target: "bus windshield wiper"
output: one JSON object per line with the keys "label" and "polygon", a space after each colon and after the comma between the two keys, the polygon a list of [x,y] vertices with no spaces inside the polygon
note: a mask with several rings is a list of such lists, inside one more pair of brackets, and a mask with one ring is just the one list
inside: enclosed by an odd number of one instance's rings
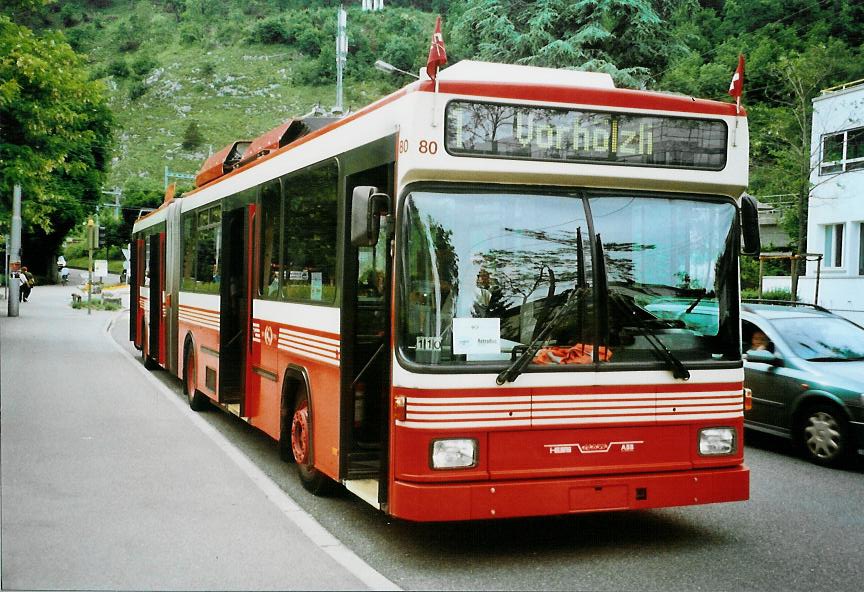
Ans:
{"label": "bus windshield wiper", "polygon": [[708,295],[708,291],[703,288],[697,298],[689,305],[684,314],[690,314],[706,295]]}
{"label": "bus windshield wiper", "polygon": [[552,317],[547,320],[543,328],[531,342],[518,358],[517,358],[504,370],[496,377],[496,384],[501,385],[507,382],[513,382],[525,369],[530,362],[535,356],[546,339],[551,332],[558,324],[564,313],[570,309],[573,304],[578,302],[581,298],[586,289],[575,286],[563,304],[558,308]]}
{"label": "bus windshield wiper", "polygon": [[[638,307],[630,300],[625,297],[618,291],[609,286],[607,282],[603,282],[604,286],[598,286],[604,288],[611,299],[630,312],[637,328],[658,356],[665,362],[672,372],[673,376],[678,379],[689,380],[691,375],[687,368],[665,345],[662,340],[648,328],[647,324],[640,316]],[[605,267],[605,256],[601,237],[599,232],[596,237],[596,244],[597,258],[603,270],[602,277],[606,278]]]}
{"label": "bus windshield wiper", "polygon": [[637,328],[652,348],[671,370],[674,378],[689,380],[691,376],[689,371],[685,365],[670,351],[659,337],[649,329],[647,324],[639,315],[639,311],[638,307],[625,297],[610,287],[607,292],[611,298],[630,312]]}

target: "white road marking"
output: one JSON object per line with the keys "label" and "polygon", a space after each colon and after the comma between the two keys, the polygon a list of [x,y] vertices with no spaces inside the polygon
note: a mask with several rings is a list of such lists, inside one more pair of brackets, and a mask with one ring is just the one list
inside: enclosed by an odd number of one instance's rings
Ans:
{"label": "white road marking", "polygon": [[315,544],[353,575],[373,590],[401,591],[397,585],[378,572],[348,548],[327,530],[312,516],[304,510],[283,490],[222,434],[189,408],[180,397],[140,364],[132,354],[126,350],[110,336],[110,331],[115,321],[128,311],[128,309],[107,322],[105,328],[110,343],[128,359],[146,378],[160,392],[203,433],[215,443],[285,516],[292,522]]}

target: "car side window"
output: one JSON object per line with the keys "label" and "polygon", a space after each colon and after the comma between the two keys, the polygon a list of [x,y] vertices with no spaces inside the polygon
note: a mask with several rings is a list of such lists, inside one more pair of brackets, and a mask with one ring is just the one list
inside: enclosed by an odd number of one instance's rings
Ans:
{"label": "car side window", "polygon": [[749,321],[742,320],[742,351],[767,351],[774,352],[775,350],[773,342],[768,337],[765,332],[755,324]]}

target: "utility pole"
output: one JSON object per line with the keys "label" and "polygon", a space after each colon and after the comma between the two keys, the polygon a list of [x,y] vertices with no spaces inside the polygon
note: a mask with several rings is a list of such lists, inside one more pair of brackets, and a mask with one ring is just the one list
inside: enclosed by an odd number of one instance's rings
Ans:
{"label": "utility pole", "polygon": [[343,111],[343,72],[347,56],[347,14],[343,6],[340,5],[337,14],[336,60],[337,70],[336,105],[333,109],[341,114]]}
{"label": "utility pole", "polygon": [[7,281],[5,282],[4,287],[5,292],[4,296],[8,301],[9,295],[9,278],[11,278],[11,274],[9,265],[10,259],[9,253],[10,245],[10,237],[7,233],[4,237],[4,264],[3,268],[5,273],[7,277]]}
{"label": "utility pole", "polygon": [[91,304],[92,296],[93,264],[93,250],[98,247],[98,230],[93,218],[89,217],[87,223],[88,258],[88,282],[87,301],[88,315],[92,314]]}
{"label": "utility pole", "polygon": [[15,184],[13,190],[13,209],[11,223],[11,233],[9,247],[9,271],[8,275],[9,293],[7,304],[7,313],[9,317],[15,317],[19,316],[19,303],[20,283],[19,276],[21,265],[21,185]]}
{"label": "utility pole", "polygon": [[119,213],[120,209],[120,199],[122,195],[122,189],[115,187],[112,191],[104,190],[101,191],[102,194],[112,195],[114,198],[114,204],[104,204],[102,205],[114,206],[114,215],[115,219],[118,219],[120,215]]}

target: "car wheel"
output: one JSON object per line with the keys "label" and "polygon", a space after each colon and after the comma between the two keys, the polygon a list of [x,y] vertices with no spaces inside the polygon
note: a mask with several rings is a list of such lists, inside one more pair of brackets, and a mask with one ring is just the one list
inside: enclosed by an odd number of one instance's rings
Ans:
{"label": "car wheel", "polygon": [[334,482],[314,467],[312,460],[312,420],[309,408],[308,397],[305,391],[301,390],[298,394],[295,402],[291,425],[291,447],[301,483],[303,487],[314,495],[324,495],[332,489]]}
{"label": "car wheel", "polygon": [[849,445],[847,420],[841,414],[840,410],[835,407],[824,404],[819,404],[807,408],[801,416],[798,432],[799,439],[805,454],[810,461],[825,466],[835,466],[841,463],[847,455]]}

